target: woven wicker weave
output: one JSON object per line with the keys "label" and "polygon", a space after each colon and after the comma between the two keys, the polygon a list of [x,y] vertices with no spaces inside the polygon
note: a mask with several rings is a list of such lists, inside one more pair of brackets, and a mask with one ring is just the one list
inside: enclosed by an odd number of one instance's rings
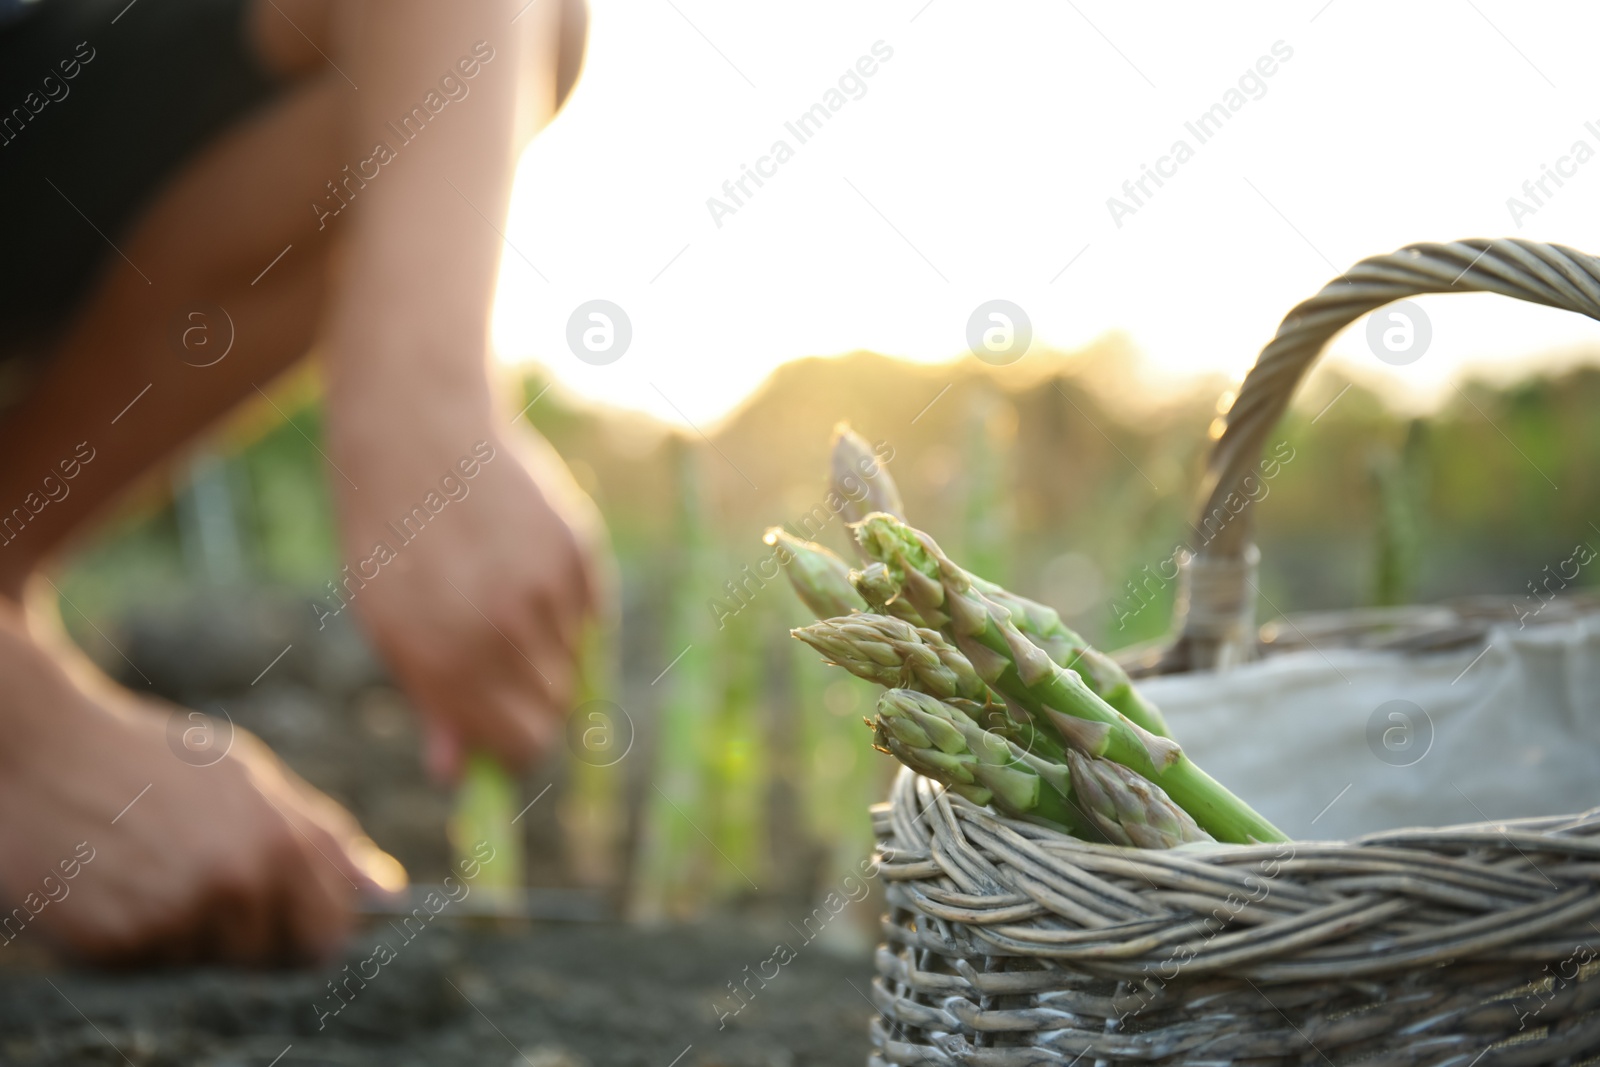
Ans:
{"label": "woven wicker weave", "polygon": [[1102,1064],[1473,1064],[1485,1066],[1582,1063],[1600,1044],[1600,814],[1375,835],[1352,843],[1300,843],[1160,852],[1095,845],[996,816],[906,771],[873,816],[886,861],[889,943],[878,949],[873,1063],[1016,1067],[1091,1062]]}
{"label": "woven wicker weave", "polygon": [[[903,770],[888,802],[873,810],[890,905],[874,983],[873,1067],[1176,1064],[1454,1065],[1461,1067],[1600,1064],[1600,808],[1584,815],[1384,833],[1350,842],[1192,846],[1162,853],[1091,844],[989,812]],[[1200,522],[1237,489],[1306,369],[1338,329],[1382,304],[1423,292],[1490,291],[1600,317],[1600,260],[1555,245],[1480,240],[1414,247],[1363,262],[1291,312],[1243,385],[1207,468]],[[1178,637],[1156,670],[1190,670],[1249,659],[1258,652],[1249,587],[1256,558],[1247,508],[1188,565]],[[1447,610],[1411,620],[1407,639],[1425,648],[1432,627],[1446,644],[1472,612]]]}

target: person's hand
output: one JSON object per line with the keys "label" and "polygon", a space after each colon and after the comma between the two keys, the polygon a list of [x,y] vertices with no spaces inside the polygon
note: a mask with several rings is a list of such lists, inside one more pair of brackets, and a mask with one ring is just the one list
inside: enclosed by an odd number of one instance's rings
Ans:
{"label": "person's hand", "polygon": [[[344,572],[335,579],[424,717],[431,771],[452,778],[465,748],[485,749],[510,766],[525,765],[550,746],[570,703],[583,617],[595,598],[588,543],[599,522],[547,445],[517,446],[508,427],[511,410],[497,411],[488,372],[493,360],[490,328],[515,169],[531,119],[548,119],[546,75],[539,62],[549,46],[531,18],[506,31],[517,10],[500,2],[393,1],[362,7],[341,23],[340,46],[363,73],[350,129],[379,129],[416,99],[418,71],[473,70],[470,100],[404,148],[405,160],[362,188],[336,220],[340,250],[331,268],[320,341],[326,383],[331,484],[338,495]],[[494,455],[471,480],[455,472],[480,440]],[[461,47],[489,33],[477,62],[461,66]],[[412,534],[396,532],[418,505],[426,507]],[[441,484],[448,476],[469,493],[455,500]]]}
{"label": "person's hand", "polygon": [[429,770],[440,778],[454,778],[465,750],[483,749],[519,769],[550,749],[572,701],[584,624],[598,602],[596,561],[600,529],[597,513],[548,444],[540,438],[482,430],[448,435],[414,433],[376,449],[348,449],[363,469],[340,494],[345,558],[362,581],[350,603],[423,714]]}
{"label": "person's hand", "polygon": [[[112,965],[160,962],[286,963],[328,959],[343,945],[357,894],[394,892],[405,884],[404,869],[366,838],[351,815],[289,771],[254,735],[235,729],[225,756],[219,756],[229,732],[219,723],[212,751],[198,755],[168,741],[171,714],[182,729],[205,729],[178,709],[154,704],[100,681],[76,682],[24,632],[17,611],[0,605],[0,675],[8,679],[0,710],[7,737],[0,758],[0,892],[11,909],[7,938],[35,936],[87,961]],[[17,930],[20,914],[33,916]]]}

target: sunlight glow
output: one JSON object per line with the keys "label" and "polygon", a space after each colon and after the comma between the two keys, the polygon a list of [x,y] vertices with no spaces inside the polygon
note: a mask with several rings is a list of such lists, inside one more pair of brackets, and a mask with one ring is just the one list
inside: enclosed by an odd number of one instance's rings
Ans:
{"label": "sunlight glow", "polygon": [[[1600,29],[1600,9],[1570,3],[1531,8],[1499,0],[1398,5],[1346,0],[1230,5],[1023,2],[992,6],[954,0],[861,4],[828,0],[798,8],[704,0],[595,0],[587,69],[566,109],[525,153],[518,175],[495,319],[496,350],[505,362],[539,361],[575,394],[702,426],[729,412],[783,360],[867,349],[922,362],[964,356],[967,317],[986,299],[1011,299],[1031,316],[1036,348],[1076,349],[1114,330],[1131,337],[1155,393],[1214,372],[1241,376],[1285,312],[1355,260],[1417,241],[1514,234],[1600,252],[1600,159],[1580,165],[1530,213],[1514,218],[1507,201],[1583,142],[1600,151],[1595,67],[1585,51]],[[1334,356],[1354,374],[1422,403],[1449,393],[1452,375],[1600,343],[1600,326],[1575,316],[1476,295],[1425,300],[1434,327],[1430,354],[1405,368],[1378,363],[1358,327],[1334,342]],[[567,319],[579,304],[599,297],[623,307],[633,327],[631,348],[610,365],[587,365],[566,347]],[[790,150],[728,215],[707,207],[783,141]],[[839,104],[802,142],[789,127],[815,104]],[[1242,101],[1216,128],[1192,128],[1214,105]],[[1168,174],[1132,200],[1147,166]],[[1113,216],[1111,196],[1134,208]]]}

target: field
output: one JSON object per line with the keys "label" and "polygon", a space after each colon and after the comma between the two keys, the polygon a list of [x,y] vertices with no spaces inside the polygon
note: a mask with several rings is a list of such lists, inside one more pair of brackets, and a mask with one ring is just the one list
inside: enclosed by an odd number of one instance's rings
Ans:
{"label": "field", "polygon": [[[745,969],[768,960],[870,853],[866,806],[881,797],[894,764],[869,749],[867,694],[786,636],[807,618],[779,579],[762,578],[763,528],[783,522],[843,550],[843,523],[826,504],[826,455],[832,425],[843,418],[886,451],[911,515],[975,570],[1056,605],[1069,624],[1106,649],[1130,647],[1165,633],[1174,590],[1160,568],[1195,533],[1186,526],[1218,389],[1138,408],[1127,403],[1128,355],[1112,343],[999,379],[971,365],[914,369],[870,354],[791,365],[705,439],[630,415],[571,405],[536,377],[522,383],[530,421],[558,447],[607,517],[619,566],[622,626],[609,634],[592,703],[578,709],[564,749],[520,782],[531,885],[575,893],[608,921],[544,926],[506,938],[452,918],[320,1035],[314,1006],[328,975],[108,977],[41,972],[38,952],[20,945],[4,974],[0,1042],[9,1063],[122,1062],[67,1005],[69,997],[134,1063],[265,1063],[291,1042],[290,1063],[513,1062],[496,1025],[539,1067],[585,1062],[667,1064],[687,1046],[686,1065],[844,1062],[860,1054],[870,1005],[864,1000],[878,908],[875,892],[845,909],[726,1033],[716,1025]],[[92,656],[125,683],[253,729],[314,784],[347,805],[420,884],[445,874],[450,793],[424,778],[408,707],[346,613],[329,615],[338,574],[313,383],[300,379],[279,395],[291,421],[253,409],[168,481],[151,483],[61,578],[63,621]],[[1584,369],[1499,390],[1469,384],[1455,402],[1423,420],[1398,417],[1367,391],[1326,374],[1314,379],[1272,446],[1279,465],[1257,499],[1263,602],[1288,612],[1492,594],[1532,606],[1531,585],[1582,542],[1600,544],[1589,506],[1600,478],[1600,373]]]}

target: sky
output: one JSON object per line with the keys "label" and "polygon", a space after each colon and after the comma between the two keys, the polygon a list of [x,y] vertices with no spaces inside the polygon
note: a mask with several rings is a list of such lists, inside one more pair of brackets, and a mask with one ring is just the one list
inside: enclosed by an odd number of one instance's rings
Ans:
{"label": "sky", "polygon": [[[1241,378],[1286,311],[1357,260],[1414,242],[1514,235],[1600,253],[1600,73],[1589,51],[1600,34],[1600,6],[1484,0],[1390,3],[1344,0],[1215,5],[1097,0],[817,2],[785,6],[713,0],[594,0],[587,68],[566,107],[526,151],[518,171],[495,315],[496,354],[507,363],[539,362],[571,393],[704,428],[727,414],[784,360],[868,349],[925,363],[969,357],[968,322],[987,301],[1008,300],[1032,324],[1031,352],[1077,349],[1114,332],[1130,338],[1152,397],[1218,372]],[[1506,375],[1600,345],[1600,325],[1579,316],[1485,295],[1445,295],[1417,301],[1432,330],[1427,349],[1404,366],[1378,360],[1360,322],[1335,340],[1327,360],[1414,406],[1435,402],[1466,374]],[[1237,106],[1203,141],[1187,127],[1218,103]],[[1568,172],[1534,201],[1522,188],[1550,167]],[[828,118],[789,129],[818,103]],[[1168,175],[1134,192],[1146,166]]]}

